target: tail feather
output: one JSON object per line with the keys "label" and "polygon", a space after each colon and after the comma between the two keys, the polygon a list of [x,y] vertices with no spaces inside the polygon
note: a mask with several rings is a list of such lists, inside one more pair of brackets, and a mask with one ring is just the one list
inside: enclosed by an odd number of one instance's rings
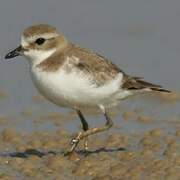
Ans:
{"label": "tail feather", "polygon": [[144,81],[140,79],[137,79],[137,82],[141,84],[143,88],[149,88],[154,91],[166,92],[170,93],[171,91],[168,90],[163,88],[162,86],[154,84]]}
{"label": "tail feather", "polygon": [[131,90],[137,90],[144,89],[148,88],[154,91],[167,92],[169,93],[172,92],[166,89],[162,88],[162,86],[150,83],[143,80],[141,79],[143,78],[137,77],[128,77],[124,83],[123,86],[123,88]]}

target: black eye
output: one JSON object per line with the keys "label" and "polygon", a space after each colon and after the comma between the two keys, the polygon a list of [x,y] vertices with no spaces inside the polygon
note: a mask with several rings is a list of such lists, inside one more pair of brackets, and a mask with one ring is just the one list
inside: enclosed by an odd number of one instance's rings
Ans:
{"label": "black eye", "polygon": [[45,41],[45,39],[43,38],[40,38],[36,39],[35,43],[39,45],[42,45]]}

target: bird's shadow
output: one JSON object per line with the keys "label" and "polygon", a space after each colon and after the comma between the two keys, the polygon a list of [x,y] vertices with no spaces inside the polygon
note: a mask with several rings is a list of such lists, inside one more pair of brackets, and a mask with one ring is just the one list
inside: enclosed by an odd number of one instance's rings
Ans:
{"label": "bird's shadow", "polygon": [[[28,149],[22,152],[12,152],[0,153],[0,157],[14,157],[23,158],[27,158],[32,155],[39,157],[40,157],[40,158],[51,154],[52,155],[58,155],[56,154],[64,155],[64,151],[52,151],[44,152],[40,150],[34,149]],[[88,156],[94,154],[98,154],[103,152],[110,153],[122,151],[124,151],[127,149],[120,147],[118,148],[101,148],[94,150],[77,150],[76,153],[83,156]]]}
{"label": "bird's shadow", "polygon": [[122,147],[116,148],[103,148],[105,147],[94,150],[82,150],[76,151],[77,154],[87,156],[94,154],[98,154],[103,152],[110,153],[122,151],[125,151],[126,149]]}

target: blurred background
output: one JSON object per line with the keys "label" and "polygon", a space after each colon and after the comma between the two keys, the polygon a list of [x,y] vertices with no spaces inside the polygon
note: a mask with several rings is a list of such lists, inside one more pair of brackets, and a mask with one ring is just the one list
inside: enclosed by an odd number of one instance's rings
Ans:
{"label": "blurred background", "polygon": [[[4,60],[5,54],[19,45],[20,41],[20,35],[25,28],[33,24],[46,23],[57,27],[69,40],[82,46],[93,50],[105,56],[115,63],[126,72],[131,75],[142,76],[148,81],[163,85],[164,87],[178,92],[180,88],[179,78],[180,56],[180,1],[176,0],[153,0],[149,1],[139,0],[128,0],[124,1],[120,0],[90,0],[92,1],[84,0],[45,0],[41,1],[33,0],[8,0],[0,2],[0,20],[1,24],[0,33],[0,116],[1,130],[5,127],[15,127],[21,131],[41,130],[45,129],[50,131],[57,127],[49,120],[56,119],[63,117],[72,116],[79,124],[68,123],[65,127],[73,131],[80,124],[75,115],[67,110],[60,108],[41,98],[32,83],[29,74],[28,65],[26,61],[22,56],[11,60]],[[121,126],[121,131],[130,132],[141,131],[148,128],[157,127],[165,128],[170,132],[173,128],[172,122],[175,121],[179,123],[180,113],[179,114],[180,104],[177,96],[167,97],[151,96],[150,94],[149,98],[139,97],[133,98],[122,102],[119,108],[120,115],[116,116],[116,126]],[[154,118],[154,121],[148,125],[138,124],[134,121],[126,121],[120,116],[133,118],[128,112],[137,112],[146,117]],[[89,117],[91,125],[96,125],[96,118]],[[37,120],[43,120],[41,124],[32,124]],[[103,123],[101,119],[100,123]],[[97,118],[102,119],[102,117]]]}

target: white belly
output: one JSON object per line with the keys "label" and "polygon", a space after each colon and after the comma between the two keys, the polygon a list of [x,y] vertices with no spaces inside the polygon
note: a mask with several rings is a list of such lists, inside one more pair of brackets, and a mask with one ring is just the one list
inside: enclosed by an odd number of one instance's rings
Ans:
{"label": "white belly", "polygon": [[80,72],[79,73],[75,72],[68,73],[62,70],[54,72],[42,72],[39,68],[35,68],[31,71],[32,79],[41,94],[54,103],[61,106],[65,106],[73,108],[95,107],[99,107],[101,105],[107,107],[111,106],[116,105],[119,100],[132,94],[128,91],[120,90],[120,86],[122,79],[123,74],[119,73],[115,79],[100,87],[96,87],[96,85],[91,82],[91,78]]}

